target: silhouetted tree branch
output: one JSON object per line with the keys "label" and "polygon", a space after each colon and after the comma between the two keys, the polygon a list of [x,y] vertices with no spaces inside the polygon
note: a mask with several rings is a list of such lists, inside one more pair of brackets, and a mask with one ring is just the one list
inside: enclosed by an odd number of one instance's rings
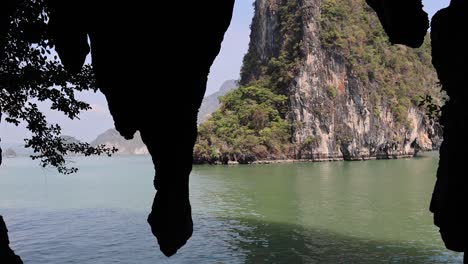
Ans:
{"label": "silhouetted tree branch", "polygon": [[23,121],[27,128],[32,134],[31,138],[25,139],[26,145],[34,151],[33,159],[39,159],[42,167],[51,166],[56,167],[59,172],[66,174],[77,172],[77,168],[67,167],[64,156],[70,153],[89,155],[110,155],[115,152],[115,148],[110,149],[103,145],[93,147],[87,143],[69,143],[61,138],[61,125],[48,123],[45,115],[38,107],[38,102],[50,102],[50,109],[59,111],[71,119],[78,119],[79,113],[91,109],[88,103],[75,99],[75,92],[97,90],[91,66],[87,65],[75,73],[70,73],[66,71],[53,50],[54,44],[50,42],[45,29],[49,19],[43,0],[14,1],[15,2],[17,9],[9,16],[9,25],[3,43],[5,50],[0,52],[0,111],[6,115],[5,121],[18,126]]}

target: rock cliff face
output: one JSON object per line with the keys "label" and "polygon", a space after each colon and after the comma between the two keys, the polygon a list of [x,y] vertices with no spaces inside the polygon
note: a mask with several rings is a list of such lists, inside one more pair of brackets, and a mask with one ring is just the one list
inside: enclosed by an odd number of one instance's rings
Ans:
{"label": "rock cliff face", "polygon": [[[440,142],[440,129],[427,118],[423,110],[417,108],[417,95],[411,92],[417,85],[419,95],[438,93],[434,85],[437,81],[426,50],[419,49],[415,51],[401,46],[392,47],[385,41],[378,43],[373,39],[383,39],[381,34],[382,30],[374,13],[365,5],[364,1],[296,0],[257,0],[255,6],[255,14],[252,24],[251,43],[245,59],[241,82],[246,83],[271,76],[272,61],[284,61],[290,80],[277,89],[289,97],[289,110],[284,116],[292,126],[291,131],[295,157],[319,160],[358,160],[362,159],[407,157],[412,156],[419,150],[430,150],[436,148]],[[392,65],[393,54],[398,54],[399,58],[405,58],[403,67]],[[371,58],[377,48],[384,53],[384,57]],[[406,73],[411,73],[411,80],[406,77]],[[333,14],[333,18],[327,17],[329,13]]]}

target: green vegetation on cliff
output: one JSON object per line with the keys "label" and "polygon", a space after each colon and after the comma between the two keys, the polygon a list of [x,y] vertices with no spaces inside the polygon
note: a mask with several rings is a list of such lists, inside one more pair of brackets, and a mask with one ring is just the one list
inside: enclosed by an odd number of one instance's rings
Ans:
{"label": "green vegetation on cliff", "polygon": [[194,152],[195,163],[206,163],[236,161],[243,163],[247,163],[260,159],[278,159],[287,158],[290,151],[290,127],[285,118],[287,112],[288,88],[296,75],[298,66],[302,57],[303,36],[302,15],[299,11],[300,0],[282,0],[277,15],[278,27],[274,29],[278,34],[280,47],[267,61],[261,62],[257,50],[257,43],[251,42],[249,46],[249,50],[244,59],[241,71],[240,87],[220,98],[221,107],[213,113],[211,118],[199,126],[199,136]]}
{"label": "green vegetation on cliff", "polygon": [[[278,8],[277,17],[277,28],[274,29],[277,34],[277,40],[278,49],[266,60],[262,60],[259,55],[257,49],[258,43],[251,42],[247,53],[244,58],[242,67],[240,85],[248,85],[252,82],[261,79],[265,86],[278,94],[288,95],[288,88],[297,74],[297,69],[303,57],[303,33],[302,12],[300,12],[301,0],[281,0],[281,4]],[[251,39],[254,38],[256,32],[251,32]]]}
{"label": "green vegetation on cliff", "polygon": [[428,35],[422,47],[414,50],[400,45],[390,45],[387,37],[372,9],[362,0],[323,0],[321,6],[321,15],[320,20],[322,45],[331,53],[347,58],[347,63],[352,72],[365,86],[375,88],[370,90],[370,100],[374,108],[374,115],[380,112],[379,106],[382,102],[387,103],[397,121],[402,123],[406,123],[406,114],[409,107],[418,105],[422,98],[428,95],[438,98],[437,89],[432,89],[436,83],[435,71],[432,69],[430,39]]}
{"label": "green vegetation on cliff", "polygon": [[212,116],[209,120],[200,125],[199,130],[199,138],[194,150],[195,162],[200,163],[206,163],[221,162],[226,163],[230,160],[235,160],[245,164],[256,159],[279,158],[283,153],[287,153],[289,140],[288,125],[284,119],[279,115],[286,107],[287,96],[276,94],[269,89],[261,87],[259,83],[248,86],[242,86],[235,90],[220,98],[221,106]]}

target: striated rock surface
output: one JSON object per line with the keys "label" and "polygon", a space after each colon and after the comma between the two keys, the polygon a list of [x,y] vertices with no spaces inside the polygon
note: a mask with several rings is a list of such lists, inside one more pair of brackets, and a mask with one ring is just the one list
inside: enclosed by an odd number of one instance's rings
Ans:
{"label": "striated rock surface", "polygon": [[258,0],[255,5],[255,16],[253,20],[250,47],[245,59],[241,83],[245,84],[263,78],[278,79],[275,66],[284,64],[286,78],[276,81],[274,89],[289,97],[289,110],[284,116],[292,126],[291,133],[294,149],[293,158],[320,160],[351,160],[410,157],[420,150],[431,150],[439,147],[441,134],[439,126],[428,119],[423,111],[417,107],[418,96],[426,94],[437,95],[437,78],[431,65],[429,44],[417,51],[401,46],[391,46],[389,42],[383,39],[383,31],[374,12],[363,1],[299,0]]}

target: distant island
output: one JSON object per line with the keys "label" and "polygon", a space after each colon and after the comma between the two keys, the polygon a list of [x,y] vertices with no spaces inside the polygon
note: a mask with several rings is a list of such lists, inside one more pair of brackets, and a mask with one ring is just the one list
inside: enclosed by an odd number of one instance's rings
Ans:
{"label": "distant island", "polygon": [[[116,129],[111,128],[98,135],[90,144],[94,146],[103,144],[109,147],[115,147],[118,149],[117,154],[128,155],[148,155],[149,153],[138,131],[132,140],[125,140]],[[220,103],[218,97],[223,96],[234,89],[238,87],[238,82],[234,80],[227,80],[222,85],[218,91],[204,98],[198,116],[198,122],[201,123],[207,120],[211,115],[215,111],[219,108]],[[34,154],[31,149],[26,149],[22,143],[10,143],[6,145],[1,157],[10,158],[20,156],[28,156]],[[79,139],[69,135],[62,135],[61,137],[65,143],[82,143]]]}
{"label": "distant island", "polygon": [[94,146],[103,144],[109,147],[115,147],[118,149],[117,154],[136,155],[148,155],[149,153],[147,149],[140,136],[139,132],[137,132],[132,140],[125,140],[119,133],[119,132],[114,129],[110,129],[97,136],[97,138],[90,143]]}
{"label": "distant island", "polygon": [[6,150],[1,153],[3,154],[1,154],[3,158],[12,158],[17,157],[17,153],[11,148],[7,148]]}

